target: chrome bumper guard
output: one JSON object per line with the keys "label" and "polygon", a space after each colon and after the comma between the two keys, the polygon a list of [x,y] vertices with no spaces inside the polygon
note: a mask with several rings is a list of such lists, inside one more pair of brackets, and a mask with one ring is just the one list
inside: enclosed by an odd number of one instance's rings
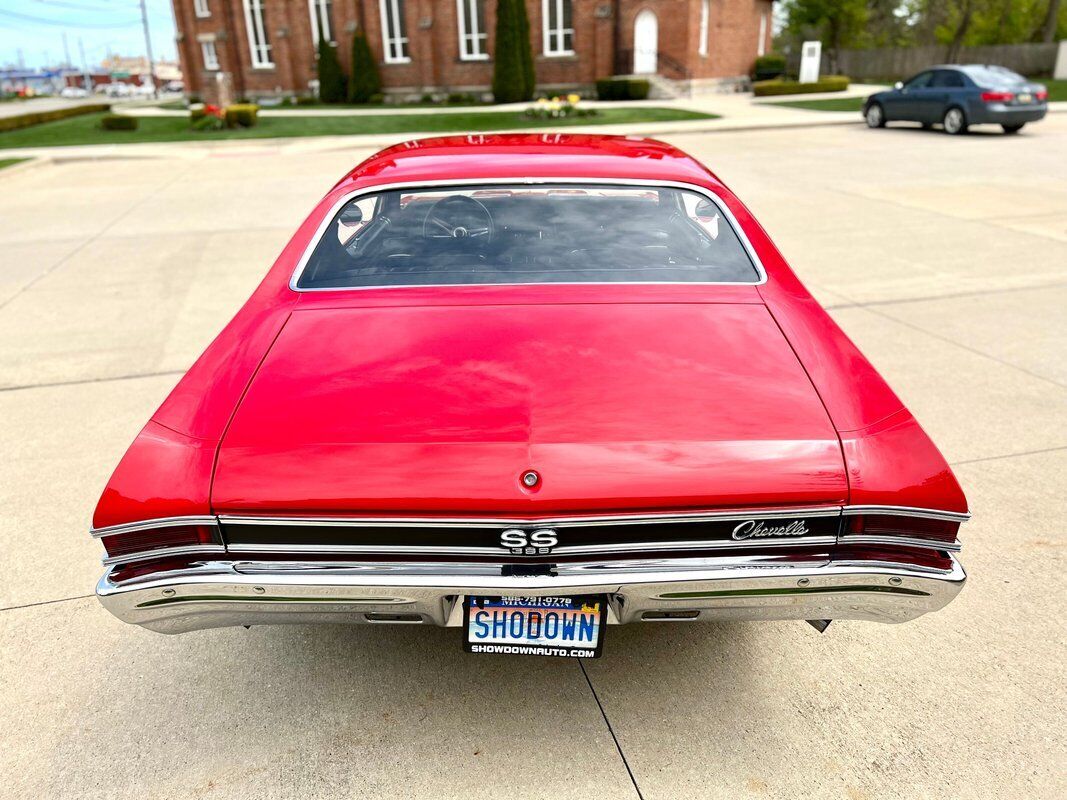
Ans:
{"label": "chrome bumper guard", "polygon": [[942,571],[891,563],[835,561],[803,564],[729,563],[707,559],[657,559],[557,565],[552,575],[502,575],[499,565],[472,563],[415,563],[327,565],[303,562],[205,561],[183,569],[115,583],[111,567],[96,586],[101,603],[120,620],[167,634],[227,626],[290,623],[402,623],[460,626],[463,596],[472,594],[533,596],[605,594],[609,601],[609,624],[675,620],[819,620],[848,619],[900,624],[944,607],[960,592],[967,576],[957,559],[952,555],[952,569]]}

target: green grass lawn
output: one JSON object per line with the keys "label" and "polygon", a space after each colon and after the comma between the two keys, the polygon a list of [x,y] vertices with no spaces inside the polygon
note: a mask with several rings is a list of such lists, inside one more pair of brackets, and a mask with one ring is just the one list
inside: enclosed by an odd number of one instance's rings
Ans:
{"label": "green grass lawn", "polygon": [[400,114],[340,117],[261,117],[256,127],[208,132],[192,132],[187,117],[142,117],[137,131],[104,131],[99,128],[100,114],[85,115],[8,132],[0,133],[0,148],[98,144],[221,140],[363,134],[399,134],[415,132],[439,133],[469,131],[497,131],[569,126],[712,119],[716,116],[687,110],[653,107],[600,109],[596,116],[551,120],[531,119],[512,111],[410,115]]}
{"label": "green grass lawn", "polygon": [[1067,101],[1067,79],[1062,79],[1058,80],[1049,78],[1034,78],[1033,80],[1047,86],[1049,95],[1047,100],[1051,102],[1060,101]]}
{"label": "green grass lawn", "polygon": [[763,103],[763,105],[771,105],[822,111],[861,111],[864,99],[859,97],[839,98],[789,101],[785,102]]}
{"label": "green grass lawn", "polygon": [[23,158],[8,158],[6,159],[0,159],[0,170],[5,168],[22,162],[28,160]]}

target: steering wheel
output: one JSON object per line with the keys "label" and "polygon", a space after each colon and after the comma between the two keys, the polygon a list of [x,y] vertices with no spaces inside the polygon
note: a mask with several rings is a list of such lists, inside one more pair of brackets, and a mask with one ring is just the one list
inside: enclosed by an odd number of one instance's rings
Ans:
{"label": "steering wheel", "polygon": [[430,207],[423,225],[423,234],[424,238],[462,240],[467,239],[475,240],[483,246],[491,241],[495,232],[495,226],[491,215],[487,208],[477,200],[463,195],[453,195],[437,201]]}

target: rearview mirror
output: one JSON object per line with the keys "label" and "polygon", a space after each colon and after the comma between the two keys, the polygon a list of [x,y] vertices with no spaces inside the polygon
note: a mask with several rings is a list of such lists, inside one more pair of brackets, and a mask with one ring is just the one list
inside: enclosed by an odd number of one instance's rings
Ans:
{"label": "rearview mirror", "polygon": [[903,89],[904,85],[902,81],[897,81],[893,86],[894,89],[899,91]]}
{"label": "rearview mirror", "polygon": [[354,225],[363,221],[363,212],[357,205],[353,204],[342,210],[339,217],[339,221],[346,226]]}

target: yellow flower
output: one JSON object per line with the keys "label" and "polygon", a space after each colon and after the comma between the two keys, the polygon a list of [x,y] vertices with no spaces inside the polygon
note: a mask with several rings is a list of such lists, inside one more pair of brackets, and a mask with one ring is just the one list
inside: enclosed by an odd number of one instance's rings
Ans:
{"label": "yellow flower", "polygon": [[537,104],[542,105],[547,104],[548,101],[546,97],[541,97],[537,99]]}
{"label": "yellow flower", "polygon": [[567,96],[568,102],[572,104],[577,104],[580,100],[580,95],[572,93]]}

